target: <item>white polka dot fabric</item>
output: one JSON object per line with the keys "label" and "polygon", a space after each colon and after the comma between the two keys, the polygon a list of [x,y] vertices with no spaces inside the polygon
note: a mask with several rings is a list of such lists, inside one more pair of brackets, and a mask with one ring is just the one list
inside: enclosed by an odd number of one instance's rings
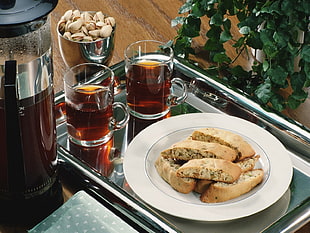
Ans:
{"label": "white polka dot fabric", "polygon": [[69,233],[92,233],[96,232],[105,233],[126,233],[137,232],[137,231],[93,198],[84,191],[79,191],[66,202],[59,208],[44,220],[32,229],[27,232],[32,233],[52,233],[56,232]]}

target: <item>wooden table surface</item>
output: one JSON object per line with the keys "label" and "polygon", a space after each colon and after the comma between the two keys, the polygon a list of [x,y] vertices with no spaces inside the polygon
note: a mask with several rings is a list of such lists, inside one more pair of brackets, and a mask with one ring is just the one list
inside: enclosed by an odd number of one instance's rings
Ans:
{"label": "wooden table surface", "polygon": [[[54,61],[54,83],[56,92],[63,89],[62,77],[66,67],[60,55],[57,36],[56,27],[58,21],[65,12],[70,9],[76,9],[86,11],[101,11],[106,14],[115,17],[117,25],[116,30],[115,47],[112,59],[109,65],[116,64],[124,59],[124,50],[129,44],[138,40],[147,39],[152,39],[166,42],[174,38],[177,34],[177,27],[171,28],[171,20],[179,16],[178,11],[184,0],[100,0],[102,1],[92,0],[85,1],[81,0],[59,0],[57,7],[51,14]],[[208,29],[207,23],[204,20],[201,27],[201,37],[194,40],[194,47],[198,55],[193,58],[203,67],[207,67],[211,64],[207,60],[206,53],[201,52],[201,48],[206,41],[204,36]],[[296,110],[288,110],[284,113],[302,123],[310,128],[310,97],[305,102],[301,107]],[[237,61],[234,65],[242,65],[245,69],[249,69],[253,60],[248,58],[245,52]],[[232,35],[238,35],[238,29],[233,25],[237,23],[236,18],[231,18],[232,24]],[[228,52],[228,55],[234,57],[235,50],[231,48]]]}
{"label": "wooden table surface", "polygon": [[178,9],[182,4],[182,2],[178,0],[122,0],[104,0],[100,1],[94,0],[90,0],[86,1],[82,0],[60,0],[56,8],[52,13],[52,27],[54,62],[54,67],[55,73],[54,75],[55,91],[61,90],[63,85],[61,81],[62,76],[65,69],[65,65],[62,61],[59,51],[56,29],[55,25],[62,15],[69,9],[77,9],[85,11],[101,11],[106,14],[112,16],[116,19],[117,26],[116,28],[115,47],[112,59],[110,65],[116,64],[124,59],[124,50],[127,46],[129,44],[138,40],[147,39],[153,39],[165,42],[173,38],[176,34],[176,29],[170,26],[170,21],[178,15]]}
{"label": "wooden table surface", "polygon": [[[51,14],[52,33],[53,43],[54,77],[54,81],[55,93],[63,89],[62,76],[66,69],[64,62],[62,60],[59,50],[56,29],[56,25],[61,16],[69,9],[77,9],[85,11],[101,11],[106,14],[112,16],[116,19],[117,26],[116,30],[115,47],[112,59],[110,65],[116,64],[124,59],[123,52],[127,45],[135,41],[145,39],[153,39],[166,42],[174,38],[177,34],[177,28],[172,28],[170,24],[172,19],[179,15],[178,10],[183,1],[179,0],[93,0],[59,0],[58,5]],[[0,226],[0,233],[24,232],[20,228]],[[309,224],[307,226],[297,232],[302,233],[309,232],[310,227]],[[249,62],[245,56],[241,62],[248,68]],[[196,43],[197,48],[203,44],[199,39]],[[203,25],[202,31],[207,31],[207,26]],[[203,62],[203,66],[209,64],[202,58]],[[202,57],[196,59],[200,61]]]}

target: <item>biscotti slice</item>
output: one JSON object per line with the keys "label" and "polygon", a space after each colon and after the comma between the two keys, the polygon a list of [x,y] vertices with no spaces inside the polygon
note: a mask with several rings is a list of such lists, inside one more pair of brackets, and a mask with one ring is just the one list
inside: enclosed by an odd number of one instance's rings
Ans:
{"label": "biscotti slice", "polygon": [[233,183],[234,181],[238,179],[241,173],[241,168],[237,165],[229,161],[221,159],[207,158],[202,159],[194,159],[190,160],[177,169],[177,175],[181,177],[187,177],[199,179],[204,179],[217,181],[221,181],[229,183]]}
{"label": "biscotti slice", "polygon": [[243,160],[236,162],[237,165],[241,167],[242,172],[250,171],[250,170],[254,169],[255,166],[260,157],[261,156],[257,155],[251,158],[247,158]]}
{"label": "biscotti slice", "polygon": [[250,191],[251,190],[260,183],[261,183],[263,179],[264,173],[262,169],[255,169],[241,174],[239,179],[233,183],[232,184],[228,184],[223,182],[218,182],[210,184],[209,188],[204,192],[201,194],[200,199],[202,202],[211,203],[215,203],[227,201],[240,196]]}
{"label": "biscotti slice", "polygon": [[229,131],[217,128],[203,128],[194,131],[191,136],[192,139],[195,140],[210,142],[216,142],[230,147],[234,149],[238,152],[239,156],[238,160],[243,160],[244,158],[251,157],[255,154],[255,152],[251,145],[244,140],[241,136]]}
{"label": "biscotti slice", "polygon": [[197,181],[196,185],[194,189],[194,191],[200,194],[204,192],[209,186],[213,181],[209,180],[201,179],[197,179]]}
{"label": "biscotti slice", "polygon": [[157,160],[155,162],[155,166],[157,171],[162,178],[173,188],[179,192],[184,193],[189,193],[194,190],[194,189],[196,185],[196,180],[192,178],[185,178],[179,177],[176,175],[176,171],[180,166],[180,164],[176,163],[173,159],[165,158],[159,156]]}
{"label": "biscotti slice", "polygon": [[228,146],[222,145],[218,143],[212,143],[194,140],[184,140],[174,144],[169,148],[161,152],[161,156],[167,158],[171,158],[181,160],[187,160],[205,158],[213,158],[224,159],[230,161],[235,160],[238,155],[236,151]]}

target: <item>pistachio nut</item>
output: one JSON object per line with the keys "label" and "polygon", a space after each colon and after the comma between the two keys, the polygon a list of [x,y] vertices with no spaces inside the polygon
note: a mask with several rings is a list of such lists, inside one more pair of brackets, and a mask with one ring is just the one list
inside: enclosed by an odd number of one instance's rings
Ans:
{"label": "pistachio nut", "polygon": [[112,26],[113,28],[115,25],[115,19],[112,17],[106,17],[108,18],[104,18],[106,19],[104,20],[106,24],[108,24]]}
{"label": "pistachio nut", "polygon": [[94,18],[96,21],[102,21],[103,22],[105,17],[103,13],[100,11],[99,11],[95,13]]}
{"label": "pistachio nut", "polygon": [[86,22],[92,21],[93,16],[88,12],[86,11],[87,12],[82,12],[81,14],[81,18],[85,21],[83,22]]}
{"label": "pistachio nut", "polygon": [[67,10],[63,16],[63,20],[67,21],[70,20],[71,16],[72,16],[73,12],[72,10],[68,10],[68,12]]}
{"label": "pistachio nut", "polygon": [[100,37],[100,30],[91,30],[93,31],[89,31],[89,35],[93,37]]}
{"label": "pistachio nut", "polygon": [[67,31],[67,33],[66,31],[63,35],[63,37],[69,40],[72,40],[71,33]]}
{"label": "pistachio nut", "polygon": [[100,36],[104,38],[109,37],[111,34],[113,29],[111,25],[107,25],[103,26],[100,30]]}
{"label": "pistachio nut", "polygon": [[81,28],[83,24],[83,21],[80,19],[76,19],[78,20],[74,21],[68,25],[68,29],[71,33],[75,33],[79,31]]}
{"label": "pistachio nut", "polygon": [[105,38],[111,36],[113,30],[115,26],[115,19],[112,17],[107,17],[100,11],[93,13],[87,11],[81,12],[78,10],[67,10],[58,23],[58,29],[60,34],[67,39],[78,41],[85,41],[87,42],[94,41],[101,38]]}
{"label": "pistachio nut", "polygon": [[85,34],[81,32],[78,32],[71,35],[72,40],[77,41],[82,41],[84,39],[85,35]]}
{"label": "pistachio nut", "polygon": [[108,25],[104,22],[100,21],[98,22],[96,22],[96,28],[101,28],[106,25]]}

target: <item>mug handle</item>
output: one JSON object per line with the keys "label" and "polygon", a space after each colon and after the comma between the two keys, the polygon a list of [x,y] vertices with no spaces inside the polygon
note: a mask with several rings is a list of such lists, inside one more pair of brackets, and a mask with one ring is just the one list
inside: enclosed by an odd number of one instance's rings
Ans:
{"label": "mug handle", "polygon": [[[168,99],[168,104],[169,106],[173,106],[178,105],[184,102],[187,97],[187,86],[184,81],[180,78],[173,78],[171,81],[171,94]],[[174,89],[178,89],[178,92],[180,92],[180,95],[176,95],[174,92]]]}
{"label": "mug handle", "polygon": [[111,130],[115,131],[116,130],[123,129],[121,128],[125,127],[129,120],[130,115],[129,114],[125,105],[126,104],[124,104],[120,102],[114,102],[112,106],[113,106],[113,110],[117,109],[118,108],[123,112],[123,116],[124,115],[122,120],[118,121],[114,118],[113,119],[110,126]]}

